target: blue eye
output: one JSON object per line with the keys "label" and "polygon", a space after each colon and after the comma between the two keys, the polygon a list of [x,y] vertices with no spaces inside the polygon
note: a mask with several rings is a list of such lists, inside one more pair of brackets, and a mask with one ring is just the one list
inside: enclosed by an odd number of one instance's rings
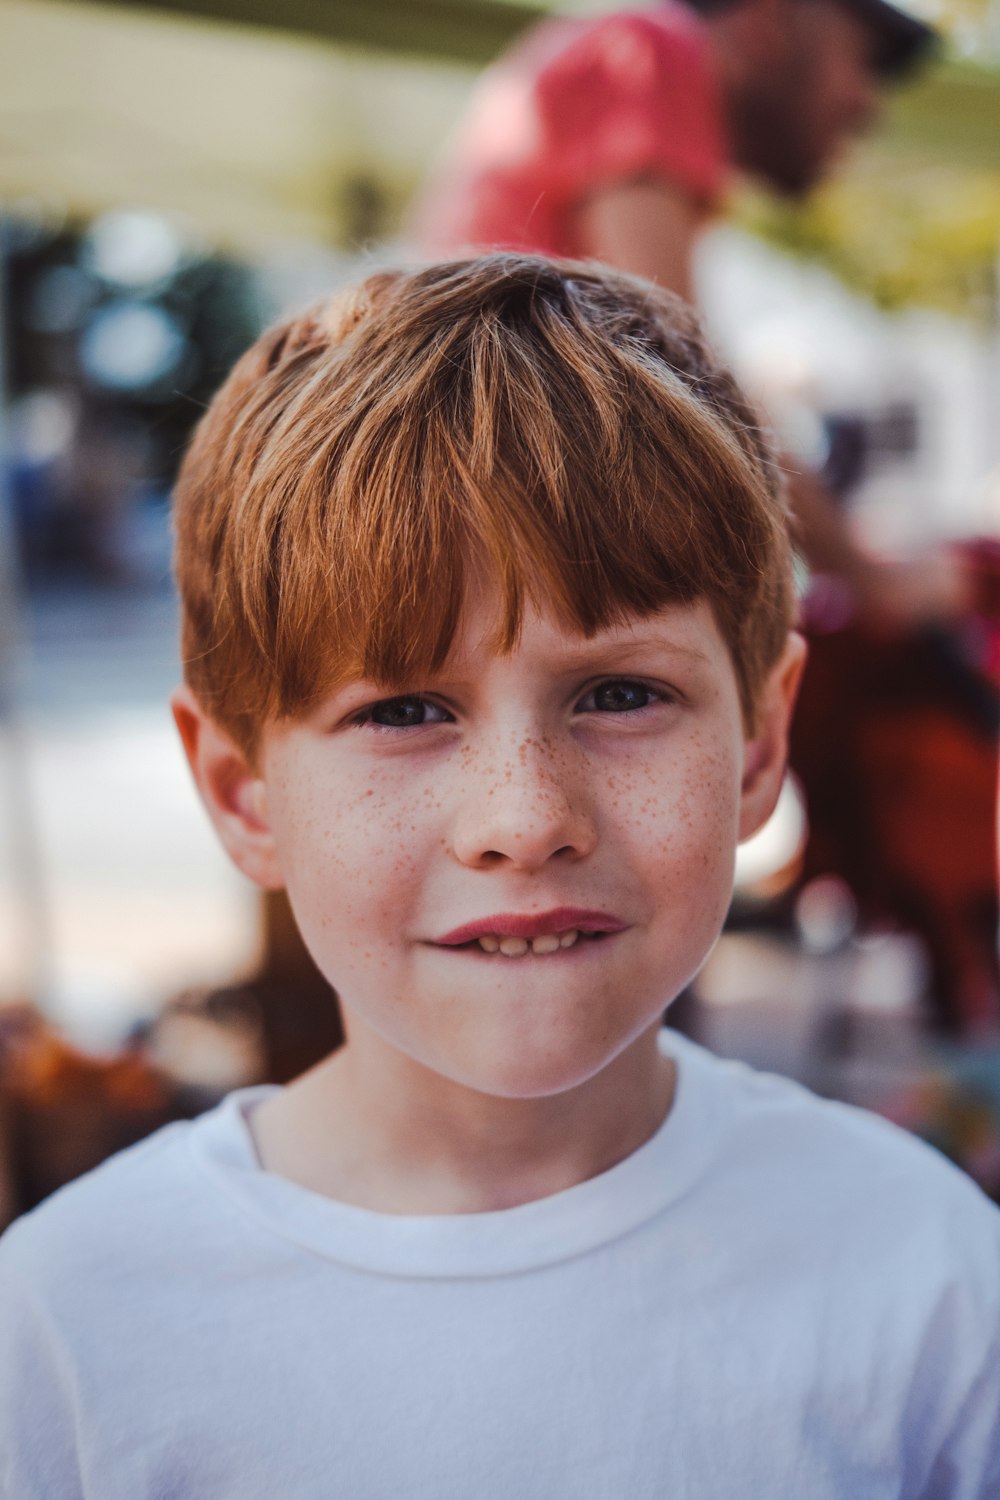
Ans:
{"label": "blue eye", "polygon": [[402,695],[375,703],[358,716],[358,722],[367,722],[383,728],[404,729],[422,726],[429,723],[444,722],[450,717],[440,706],[418,695]]}
{"label": "blue eye", "polygon": [[597,685],[587,693],[577,706],[577,711],[619,714],[638,711],[661,699],[662,695],[643,683],[625,679],[612,679]]}

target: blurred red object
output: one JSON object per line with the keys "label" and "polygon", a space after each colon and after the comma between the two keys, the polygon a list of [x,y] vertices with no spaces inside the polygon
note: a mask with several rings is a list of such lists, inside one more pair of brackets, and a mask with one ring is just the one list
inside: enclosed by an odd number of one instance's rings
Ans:
{"label": "blurred red object", "polygon": [[979,538],[956,548],[970,575],[970,612],[955,624],[934,623],[907,635],[885,637],[856,620],[837,630],[805,611],[810,656],[792,734],[791,763],[805,791],[810,827],[802,879],[833,873],[845,880],[857,901],[862,925],[888,924],[916,933],[926,943],[932,967],[932,1003],[941,1028],[972,1038],[996,1031],[1000,1023],[1000,967],[997,955],[997,758],[1000,715],[1000,541]]}
{"label": "blurred red object", "polygon": [[971,593],[971,613],[984,618],[1000,630],[1000,538],[980,537],[953,543],[953,550],[962,561],[968,573]]}

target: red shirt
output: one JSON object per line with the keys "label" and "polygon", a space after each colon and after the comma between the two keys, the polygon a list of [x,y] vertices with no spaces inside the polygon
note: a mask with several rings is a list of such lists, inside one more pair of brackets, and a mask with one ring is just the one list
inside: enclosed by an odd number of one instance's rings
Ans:
{"label": "red shirt", "polygon": [[417,241],[431,254],[476,247],[522,248],[560,256],[581,255],[574,223],[576,205],[594,188],[644,177],[658,177],[685,188],[708,209],[719,199],[727,172],[727,151],[720,99],[710,67],[703,25],[684,5],[665,3],[656,9],[624,11],[596,19],[552,21],[537,29],[482,77],[465,121],[416,208],[415,225]]}

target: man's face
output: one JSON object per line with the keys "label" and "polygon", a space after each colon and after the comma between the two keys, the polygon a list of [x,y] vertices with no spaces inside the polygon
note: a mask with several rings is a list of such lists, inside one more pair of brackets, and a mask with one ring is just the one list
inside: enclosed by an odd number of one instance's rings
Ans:
{"label": "man's face", "polygon": [[585,638],[548,616],[528,616],[515,651],[500,657],[487,645],[496,603],[488,597],[470,607],[443,670],[394,696],[365,681],[337,688],[305,721],[275,725],[264,734],[253,805],[274,839],[268,882],[285,884],[306,945],[341,997],[352,1047],[365,1034],[435,1074],[496,1096],[523,1098],[555,1094],[590,1079],[656,1024],[663,1009],[698,969],[718,934],[730,898],[735,845],[766,817],[780,782],[786,704],[768,719],[771,737],[746,744],[732,660],[707,605],[672,606]]}
{"label": "man's face", "polygon": [[867,23],[839,0],[787,0],[770,55],[749,81],[732,123],[738,163],[745,170],[766,180],[775,190],[792,197],[806,194],[835,164],[846,146],[872,123],[879,105],[878,80],[873,64],[874,39]]}

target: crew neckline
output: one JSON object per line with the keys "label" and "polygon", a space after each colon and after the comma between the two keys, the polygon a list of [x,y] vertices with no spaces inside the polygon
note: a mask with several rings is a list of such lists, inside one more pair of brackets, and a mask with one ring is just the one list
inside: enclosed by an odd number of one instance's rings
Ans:
{"label": "crew neckline", "polygon": [[674,1060],[676,1071],[674,1102],[663,1123],[641,1147],[615,1166],[566,1190],[511,1208],[459,1215],[393,1215],[337,1201],[261,1168],[248,1119],[252,1109],[278,1091],[278,1085],[265,1085],[237,1090],[192,1125],[188,1139],[200,1170],[209,1174],[218,1190],[259,1228],[312,1253],[364,1272],[414,1278],[479,1278],[521,1273],[590,1252],[629,1233],[669,1207],[702,1172],[703,1164],[722,1125],[721,1112],[708,1103],[714,1058],[675,1032],[661,1032],[661,1049]]}

